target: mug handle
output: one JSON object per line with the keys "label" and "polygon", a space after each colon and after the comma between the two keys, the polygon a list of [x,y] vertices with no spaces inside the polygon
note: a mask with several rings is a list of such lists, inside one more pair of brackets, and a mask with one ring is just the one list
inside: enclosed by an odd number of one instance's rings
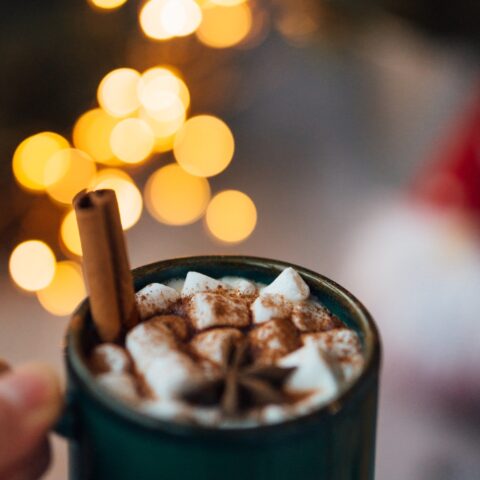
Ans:
{"label": "mug handle", "polygon": [[78,439],[78,419],[76,410],[76,401],[75,394],[71,391],[67,391],[65,395],[64,406],[60,417],[53,427],[53,431],[57,434],[67,439]]}

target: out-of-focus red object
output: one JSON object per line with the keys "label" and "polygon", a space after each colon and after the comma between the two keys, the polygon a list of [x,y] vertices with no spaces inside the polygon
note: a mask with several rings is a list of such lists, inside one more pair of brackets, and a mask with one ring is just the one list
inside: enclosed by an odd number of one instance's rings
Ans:
{"label": "out-of-focus red object", "polygon": [[445,208],[459,210],[474,220],[480,225],[480,89],[474,97],[471,108],[466,113],[455,128],[451,137],[439,142],[441,150],[436,153],[434,160],[421,174],[416,176],[413,187],[414,197],[424,200],[433,205]]}

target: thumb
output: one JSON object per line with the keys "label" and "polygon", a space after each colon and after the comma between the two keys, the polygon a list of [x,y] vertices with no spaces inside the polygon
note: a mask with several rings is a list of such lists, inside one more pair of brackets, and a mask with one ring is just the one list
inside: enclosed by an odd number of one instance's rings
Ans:
{"label": "thumb", "polygon": [[0,472],[15,462],[36,446],[59,414],[61,406],[61,396],[57,378],[53,372],[48,366],[40,364],[29,364],[3,374],[0,378]]}

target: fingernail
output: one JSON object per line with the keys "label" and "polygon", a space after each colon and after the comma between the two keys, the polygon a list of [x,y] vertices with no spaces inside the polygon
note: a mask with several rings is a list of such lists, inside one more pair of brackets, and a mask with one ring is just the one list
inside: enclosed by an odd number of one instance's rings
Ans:
{"label": "fingernail", "polygon": [[44,428],[50,425],[55,419],[58,414],[60,407],[60,395],[58,382],[54,373],[48,366],[37,364],[32,364],[19,367],[3,377],[0,381],[0,398],[7,402],[20,413],[23,423],[26,428]]}
{"label": "fingernail", "polygon": [[9,365],[6,361],[1,358],[0,359],[0,375],[1,375],[9,371],[10,370],[10,366]]}

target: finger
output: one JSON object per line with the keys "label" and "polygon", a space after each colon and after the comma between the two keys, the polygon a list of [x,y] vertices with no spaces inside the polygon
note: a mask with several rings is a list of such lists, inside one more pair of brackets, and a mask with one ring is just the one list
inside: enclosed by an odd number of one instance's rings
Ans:
{"label": "finger", "polygon": [[39,446],[37,446],[16,464],[12,466],[4,473],[0,473],[0,480],[35,480],[41,477],[46,471],[49,465],[51,456],[50,446],[47,438],[44,438]]}
{"label": "finger", "polygon": [[0,377],[0,471],[4,470],[23,456],[36,445],[57,417],[61,407],[61,397],[57,379],[49,367],[37,364],[23,366]]}

